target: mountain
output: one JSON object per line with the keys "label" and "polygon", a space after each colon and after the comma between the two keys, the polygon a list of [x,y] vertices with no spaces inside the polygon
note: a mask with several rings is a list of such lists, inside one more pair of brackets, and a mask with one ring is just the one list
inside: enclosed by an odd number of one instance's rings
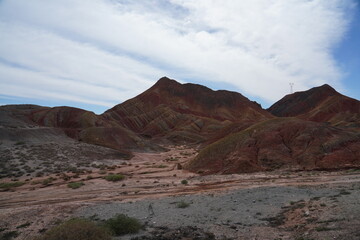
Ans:
{"label": "mountain", "polygon": [[50,108],[33,105],[8,105],[6,106],[0,106],[0,140],[1,144],[9,144],[19,142],[26,142],[37,143],[53,141],[66,141],[68,138],[64,132],[58,129],[54,128],[40,128],[36,122],[32,121],[30,116],[33,111],[37,111],[44,110]]}
{"label": "mountain", "polygon": [[251,101],[239,93],[221,90],[222,91],[214,91],[206,87],[195,84],[181,84],[164,76],[156,84],[146,91],[136,97],[116,106],[105,112],[102,116],[107,120],[116,122],[124,127],[144,136],[149,138],[164,139],[174,142],[193,142],[191,143],[203,142],[218,131],[234,121],[246,121],[254,123],[274,117],[263,109],[256,103]]}
{"label": "mountain", "polygon": [[119,125],[103,121],[102,117],[91,112],[81,109],[69,107],[58,107],[52,108],[33,105],[9,105],[0,107],[0,142],[14,142],[12,143],[22,142],[38,144],[52,142],[56,143],[61,142],[65,142],[72,143],[74,140],[114,149],[118,151],[126,158],[130,158],[132,155],[130,151],[133,150],[156,149],[156,145],[148,143],[147,141],[142,139],[130,130],[126,129]]}
{"label": "mountain", "polygon": [[318,169],[333,169],[353,167],[360,167],[360,105],[359,101],[340,94],[330,86],[326,84],[303,92],[298,92],[286,96],[271,106],[268,111],[277,117],[254,124],[246,124],[246,122],[234,123],[221,131],[211,144],[202,149],[196,157],[184,167],[189,170],[208,174],[215,173],[236,173],[273,170],[278,168],[287,169],[309,170]]}
{"label": "mountain", "polygon": [[258,123],[236,133],[233,133],[213,143],[201,150],[195,158],[184,167],[191,171],[207,174],[221,173],[225,174],[275,170],[279,168],[286,169],[306,170],[323,169],[332,169],[356,167],[360,167],[360,132],[349,131],[324,124],[293,118],[275,118]]}
{"label": "mountain", "polygon": [[280,117],[297,117],[301,119],[319,122],[328,122],[335,126],[350,127],[360,128],[360,103],[358,100],[350,98],[339,93],[329,85],[325,84],[325,85],[313,88],[307,91],[297,92],[286,96],[271,106],[268,111],[274,115]]}
{"label": "mountain", "polygon": [[[218,130],[236,121],[244,121],[252,123],[271,118],[271,114],[264,110],[257,104],[238,93],[226,91],[214,91],[204,86],[193,84],[181,84],[168,78],[164,77],[148,90],[136,97],[116,106],[100,115],[81,109],[69,107],[56,107],[52,108],[33,105],[9,105],[0,107],[0,140],[16,142],[23,141],[32,142],[35,138],[39,141],[54,141],[75,140],[118,150],[128,156],[132,155],[130,151],[164,150],[153,142],[156,140],[174,143],[180,142],[193,143],[205,142],[211,136],[217,134]],[[17,129],[16,135],[13,129]]]}
{"label": "mountain", "polygon": [[[67,107],[56,107],[52,108],[33,105],[16,105],[0,106],[0,142],[5,145],[23,142],[40,145],[52,142],[51,151],[58,151],[56,145],[66,143],[62,149],[70,149],[74,142],[85,144],[82,149],[89,149],[88,145],[102,146],[94,151],[93,156],[120,156],[130,159],[133,151],[164,151],[158,144],[195,144],[201,148],[199,154],[184,167],[189,170],[206,174],[215,173],[236,173],[273,170],[277,168],[303,170],[360,167],[360,108],[359,101],[342,95],[327,84],[309,90],[288,95],[266,110],[262,109],[260,105],[251,101],[239,93],[224,90],[216,91],[197,84],[183,84],[163,76],[150,88],[137,96],[113,107],[100,115],[82,109]],[[111,152],[101,155],[104,147],[108,149],[115,149],[117,153]]]}

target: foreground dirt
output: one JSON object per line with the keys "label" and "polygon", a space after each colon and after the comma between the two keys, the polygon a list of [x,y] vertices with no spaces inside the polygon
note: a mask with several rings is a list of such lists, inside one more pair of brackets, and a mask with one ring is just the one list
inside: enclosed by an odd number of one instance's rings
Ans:
{"label": "foreground dirt", "polygon": [[[147,231],[140,234],[149,235],[160,227],[165,227],[170,230],[189,225],[198,227],[214,234],[217,239],[229,238],[234,239],[331,239],[359,239],[360,219],[360,171],[320,172],[270,172],[253,174],[200,176],[181,169],[183,164],[193,158],[196,152],[193,148],[179,147],[171,147],[169,151],[160,153],[136,153],[134,158],[130,160],[112,161],[113,165],[104,169],[94,169],[90,172],[60,174],[32,179],[22,186],[0,193],[0,234],[12,235],[14,239],[29,239],[65,219],[75,215],[88,217],[93,216],[106,219],[117,213],[124,213],[138,218],[147,225]],[[110,173],[120,173],[126,176],[125,180],[118,182],[108,182],[102,177]],[[83,182],[84,186],[78,189],[71,189],[66,186],[70,182]],[[180,200],[190,204],[188,208],[180,209],[175,206]],[[150,203],[154,207],[155,216],[149,216],[148,207]],[[182,180],[187,180],[188,184],[183,184]],[[135,236],[125,236],[129,239]]]}

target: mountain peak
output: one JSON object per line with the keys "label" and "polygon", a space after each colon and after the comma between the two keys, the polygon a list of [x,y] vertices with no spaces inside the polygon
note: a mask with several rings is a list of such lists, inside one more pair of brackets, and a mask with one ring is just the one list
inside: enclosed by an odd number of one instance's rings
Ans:
{"label": "mountain peak", "polygon": [[[334,88],[327,84],[317,87],[312,88],[306,91],[298,92],[291,94],[287,95],[277,102],[271,106],[268,110],[271,113],[276,116],[283,117],[289,117],[298,116],[303,114],[307,114],[316,109],[320,112],[320,108],[324,108],[329,109],[330,104],[332,104],[336,102],[340,104],[341,99],[345,99],[346,97],[336,91]],[[328,102],[330,98],[334,100],[332,103]],[[343,111],[339,108],[336,112]],[[334,105],[340,105],[336,104]]]}
{"label": "mountain peak", "polygon": [[[115,118],[122,122],[124,126],[138,133],[145,133],[152,136],[170,133],[175,126],[181,131],[185,130],[192,129],[197,119],[200,125],[199,129],[207,129],[207,124],[213,121],[221,127],[222,121],[257,121],[274,117],[256,104],[239,93],[224,90],[220,91],[215,91],[202,85],[190,83],[180,83],[167,77],[162,77],[150,88],[136,97],[116,106],[104,113],[107,117]],[[178,127],[179,122],[182,122],[182,128]]]}
{"label": "mountain peak", "polygon": [[308,91],[312,93],[316,92],[319,93],[321,92],[323,94],[328,94],[330,96],[339,94],[334,88],[327,84],[324,84],[324,85],[317,87],[315,87],[309,90]]}
{"label": "mountain peak", "polygon": [[163,77],[161,77],[153,86],[153,87],[157,87],[161,86],[159,87],[171,85],[177,84],[175,85],[180,85],[180,83],[175,80],[169,78],[165,76]]}

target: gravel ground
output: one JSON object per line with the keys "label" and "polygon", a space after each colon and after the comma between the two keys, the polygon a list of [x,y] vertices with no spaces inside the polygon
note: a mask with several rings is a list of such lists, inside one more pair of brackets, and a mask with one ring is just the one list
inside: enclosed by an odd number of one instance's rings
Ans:
{"label": "gravel ground", "polygon": [[[121,213],[139,219],[147,226],[146,230],[135,236],[148,235],[153,230],[159,227],[165,227],[172,229],[188,226],[193,226],[215,234],[217,239],[313,239],[360,239],[360,183],[351,183],[346,185],[327,186],[329,185],[292,187],[286,186],[253,188],[232,191],[220,194],[190,195],[138,201],[134,202],[115,202],[84,207],[76,212],[77,216],[107,219]],[[178,203],[188,203],[189,207],[179,208]],[[135,235],[128,235],[117,239],[132,239]]]}

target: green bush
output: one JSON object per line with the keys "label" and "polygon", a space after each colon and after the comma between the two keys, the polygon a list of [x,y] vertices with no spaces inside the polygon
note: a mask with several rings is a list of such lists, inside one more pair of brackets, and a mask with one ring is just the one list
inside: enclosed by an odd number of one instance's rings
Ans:
{"label": "green bush", "polygon": [[18,181],[14,182],[10,182],[4,183],[0,183],[0,189],[8,190],[12,188],[21,186],[25,183],[23,182]]}
{"label": "green bush", "polygon": [[107,181],[120,181],[124,179],[125,177],[124,175],[118,174],[111,174],[104,177]]}
{"label": "green bush", "polygon": [[188,181],[187,180],[183,180],[182,179],[181,184],[187,185],[188,183]]}
{"label": "green bush", "polygon": [[177,203],[177,207],[180,208],[186,208],[190,206],[190,203],[188,203],[184,201],[181,201]]}
{"label": "green bush", "polygon": [[55,179],[51,177],[46,179],[45,178],[42,182],[42,185],[47,186],[51,184]]}
{"label": "green bush", "polygon": [[80,219],[76,218],[77,219],[72,219],[65,222],[59,225],[54,227],[48,231],[41,237],[34,239],[37,240],[111,240],[111,236],[109,232],[106,228],[98,226],[94,223],[84,219]]}
{"label": "green bush", "polygon": [[80,186],[86,185],[82,182],[70,182],[72,183],[68,183],[67,186],[72,189],[76,189],[82,187]]}
{"label": "green bush", "polygon": [[137,219],[129,217],[123,214],[119,214],[114,217],[109,219],[105,221],[105,227],[106,227],[113,233],[118,236],[121,235],[132,233],[137,233],[142,227],[142,225]]}

